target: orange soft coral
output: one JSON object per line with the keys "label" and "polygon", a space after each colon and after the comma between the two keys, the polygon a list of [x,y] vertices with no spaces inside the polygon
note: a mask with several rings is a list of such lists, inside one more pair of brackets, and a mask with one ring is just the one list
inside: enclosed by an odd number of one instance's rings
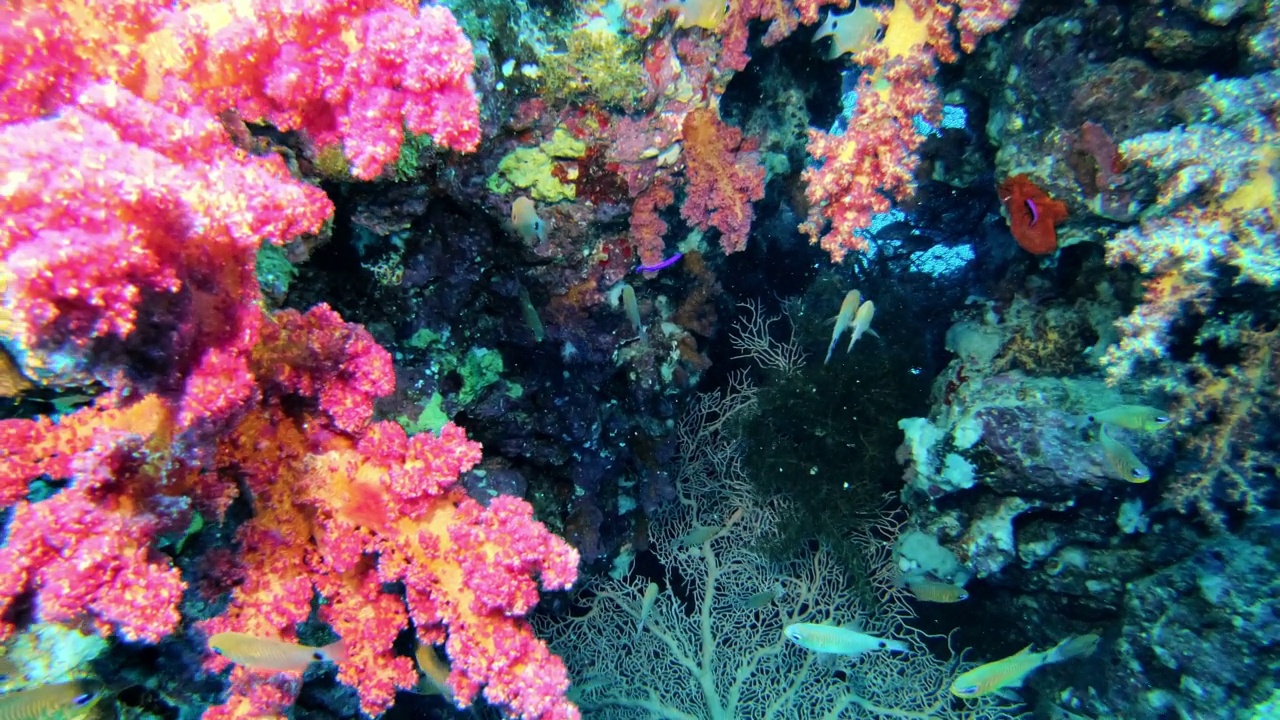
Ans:
{"label": "orange soft coral", "polygon": [[997,189],[1007,211],[1011,232],[1018,243],[1024,250],[1037,255],[1051,254],[1057,249],[1056,232],[1055,226],[1068,216],[1066,204],[1053,199],[1037,186],[1025,175],[1020,174],[1007,179]]}
{"label": "orange soft coral", "polygon": [[686,221],[703,230],[715,227],[721,231],[720,243],[726,254],[741,250],[745,247],[754,215],[752,202],[763,199],[765,174],[752,140],[744,140],[741,131],[723,123],[713,109],[699,109],[687,114],[683,124],[687,184],[685,201],[681,208],[681,215]]}

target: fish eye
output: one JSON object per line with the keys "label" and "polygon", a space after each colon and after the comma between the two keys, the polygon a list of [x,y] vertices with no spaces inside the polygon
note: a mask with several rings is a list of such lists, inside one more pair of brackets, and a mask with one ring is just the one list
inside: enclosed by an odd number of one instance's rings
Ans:
{"label": "fish eye", "polygon": [[72,703],[77,706],[82,706],[90,702],[94,698],[95,694],[93,693],[85,693],[78,695],[72,699]]}
{"label": "fish eye", "polygon": [[1170,422],[1170,418],[1167,416],[1159,416],[1155,418],[1155,422],[1159,424],[1166,424]]}
{"label": "fish eye", "polygon": [[219,656],[223,656],[223,652],[220,648],[216,647],[212,647],[211,649],[213,653]]}
{"label": "fish eye", "polygon": [[325,659],[323,653],[317,651],[312,653],[312,659],[316,661],[321,661]]}
{"label": "fish eye", "polygon": [[878,642],[878,646],[881,650],[887,647],[887,643],[882,640]]}
{"label": "fish eye", "polygon": [[972,695],[976,694],[978,689],[977,686],[969,685],[958,689],[959,694],[964,695]]}
{"label": "fish eye", "polygon": [[1147,473],[1144,469],[1140,468],[1135,468],[1131,471],[1131,475],[1135,478],[1143,478],[1147,477]]}

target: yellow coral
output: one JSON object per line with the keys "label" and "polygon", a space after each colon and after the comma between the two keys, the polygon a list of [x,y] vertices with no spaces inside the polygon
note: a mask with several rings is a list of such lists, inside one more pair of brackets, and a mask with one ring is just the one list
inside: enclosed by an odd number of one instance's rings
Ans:
{"label": "yellow coral", "polygon": [[351,181],[352,177],[350,170],[350,163],[340,143],[332,143],[318,150],[314,163],[316,169],[322,178],[332,180]]}
{"label": "yellow coral", "polygon": [[371,272],[380,285],[394,287],[399,285],[403,277],[403,270],[402,255],[398,250],[388,253],[375,263],[361,263],[362,267]]}
{"label": "yellow coral", "polygon": [[566,51],[559,53],[549,54],[540,68],[545,97],[574,102],[593,100],[603,105],[616,107],[629,112],[640,110],[645,93],[645,73],[640,63],[643,48],[636,40],[615,32],[586,27],[575,30],[565,39]]}
{"label": "yellow coral", "polygon": [[1249,514],[1261,512],[1264,508],[1261,498],[1268,491],[1275,462],[1275,453],[1267,449],[1263,439],[1280,403],[1280,330],[1260,331],[1248,328],[1251,318],[1241,315],[1232,326],[1212,322],[1201,334],[1203,339],[1213,338],[1225,345],[1238,345],[1242,351],[1241,362],[1226,368],[1215,367],[1201,357],[1191,367],[1193,381],[1174,390],[1182,396],[1182,406],[1201,427],[1186,435],[1187,451],[1194,459],[1167,484],[1166,497],[1171,504],[1185,512],[1195,510],[1209,524],[1218,528],[1225,527],[1223,501]]}
{"label": "yellow coral", "polygon": [[576,187],[570,181],[576,179],[578,171],[576,162],[564,162],[579,159],[586,153],[586,145],[561,128],[556,128],[552,138],[535,147],[521,147],[504,156],[499,163],[498,171],[487,180],[489,189],[498,193],[505,194],[517,188],[527,191],[532,198],[541,202],[550,203],[576,199]]}

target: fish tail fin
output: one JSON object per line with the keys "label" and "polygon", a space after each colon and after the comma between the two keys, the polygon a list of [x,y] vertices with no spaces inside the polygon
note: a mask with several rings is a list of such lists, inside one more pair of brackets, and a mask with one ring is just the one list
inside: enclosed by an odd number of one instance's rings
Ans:
{"label": "fish tail fin", "polygon": [[1091,655],[1097,647],[1101,638],[1096,634],[1091,633],[1068,638],[1062,641],[1049,651],[1046,658],[1046,664],[1060,662],[1074,658]]}
{"label": "fish tail fin", "polygon": [[851,352],[856,343],[862,336],[866,332],[865,328],[862,332],[856,331],[851,334],[850,340],[847,348],[845,353]]}
{"label": "fish tail fin", "polygon": [[905,642],[890,639],[885,641],[887,645],[886,650],[891,651],[899,652],[907,654],[911,654],[911,649]]}
{"label": "fish tail fin", "polygon": [[828,364],[830,360],[837,342],[838,338],[834,338],[829,346],[826,356],[824,360],[824,365]]}
{"label": "fish tail fin", "polygon": [[317,653],[322,659],[337,663],[341,663],[347,660],[347,654],[344,641],[341,639],[333,643],[317,648]]}
{"label": "fish tail fin", "polygon": [[817,29],[811,39],[811,42],[817,42],[823,38],[830,37],[833,33],[831,27],[831,22],[829,18]]}

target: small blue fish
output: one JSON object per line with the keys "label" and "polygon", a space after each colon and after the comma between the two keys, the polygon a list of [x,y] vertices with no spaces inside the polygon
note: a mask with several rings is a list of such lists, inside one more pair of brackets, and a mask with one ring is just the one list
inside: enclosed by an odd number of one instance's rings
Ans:
{"label": "small blue fish", "polygon": [[754,594],[747,598],[743,602],[743,606],[747,609],[755,610],[763,608],[771,604],[780,598],[785,594],[784,590],[780,584],[775,584],[773,588]]}
{"label": "small blue fish", "polygon": [[32,687],[0,695],[0,720],[52,720],[56,719],[75,720],[87,717],[97,703],[103,696],[103,686],[98,682],[90,680],[79,680],[69,682]]}

